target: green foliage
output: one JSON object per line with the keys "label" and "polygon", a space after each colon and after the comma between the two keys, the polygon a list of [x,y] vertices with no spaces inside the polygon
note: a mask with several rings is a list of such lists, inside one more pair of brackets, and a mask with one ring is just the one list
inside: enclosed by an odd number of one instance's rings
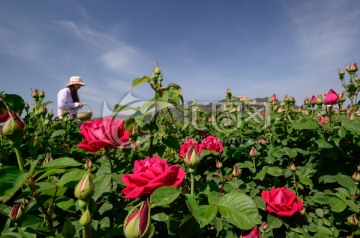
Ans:
{"label": "green foliage", "polygon": [[[146,76],[133,80],[132,87],[147,83],[154,92],[154,97],[142,105],[134,107],[130,105],[115,105],[114,114],[131,109],[135,112],[126,121],[126,128],[132,131],[129,145],[113,149],[104,148],[94,154],[76,147],[83,139],[79,132],[79,122],[70,118],[58,119],[45,108],[51,102],[39,97],[34,98],[33,106],[25,106],[24,100],[18,95],[0,93],[2,110],[21,111],[25,110],[23,119],[28,128],[19,148],[15,150],[10,142],[0,135],[0,237],[91,237],[123,237],[124,220],[129,212],[145,200],[149,201],[153,237],[239,237],[255,226],[259,227],[261,237],[356,237],[360,235],[358,218],[360,211],[359,191],[360,173],[360,121],[355,102],[358,91],[354,73],[350,84],[345,83],[352,108],[341,109],[340,104],[327,107],[321,104],[313,105],[305,104],[299,107],[288,98],[282,102],[266,103],[259,108],[232,97],[229,90],[223,104],[211,105],[210,111],[193,102],[185,108],[181,86],[172,83],[162,87],[163,77],[158,64],[151,76]],[[156,189],[151,195],[131,200],[123,198],[122,189],[126,188],[121,176],[134,172],[134,161],[154,156],[163,157],[171,165],[177,164],[188,173],[180,187],[165,186]],[[217,136],[223,143],[223,152],[203,151],[196,173],[188,170],[179,154],[180,148],[186,139],[202,140],[209,135]],[[288,217],[267,211],[268,204],[261,198],[262,191],[285,187],[293,192],[304,204],[304,209]],[[95,192],[88,201],[76,199],[74,189],[88,172]],[[20,203],[23,210],[16,219],[10,219],[10,214],[15,203]],[[23,173],[17,164],[23,160]],[[318,121],[321,117],[328,118],[323,124]],[[92,161],[90,168],[83,164]],[[256,151],[255,155],[249,153],[252,149]],[[232,172],[237,167],[237,173]]]}

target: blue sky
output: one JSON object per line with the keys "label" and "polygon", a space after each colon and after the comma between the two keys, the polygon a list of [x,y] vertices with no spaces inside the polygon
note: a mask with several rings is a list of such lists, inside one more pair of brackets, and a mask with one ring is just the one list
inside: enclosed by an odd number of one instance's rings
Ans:
{"label": "blue sky", "polygon": [[314,1],[276,0],[237,1],[203,0],[158,0],[154,1],[140,0],[127,1],[123,0],[108,0],[104,1],[86,0],[42,0],[36,1],[14,0],[2,0],[0,10],[0,68],[1,92],[20,94],[26,101],[31,102],[30,94],[33,89],[44,90],[48,100],[54,101],[49,108],[56,108],[56,93],[67,84],[71,75],[80,75],[86,84],[79,92],[80,99],[91,106],[95,116],[103,115],[104,107],[111,108],[130,93],[135,97],[145,100],[153,94],[147,84],[131,90],[131,83],[133,79],[150,74],[158,61],[164,76],[164,84],[177,83],[182,87],[185,100],[189,101],[194,99],[200,102],[218,101],[224,98],[226,89],[230,88],[234,95],[244,95],[251,98],[271,96],[275,92],[281,99],[287,94],[296,98],[299,105],[305,97],[325,93],[331,88],[338,92],[342,91],[338,75],[339,68],[344,68],[345,64],[360,63],[360,3],[356,0],[322,0]]}

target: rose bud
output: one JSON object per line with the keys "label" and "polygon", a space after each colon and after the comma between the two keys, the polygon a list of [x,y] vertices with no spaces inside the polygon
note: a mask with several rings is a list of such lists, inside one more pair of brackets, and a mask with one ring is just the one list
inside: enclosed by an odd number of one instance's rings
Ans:
{"label": "rose bud", "polygon": [[273,104],[276,104],[277,100],[277,98],[276,94],[274,94],[269,98],[269,102]]}
{"label": "rose bud", "polygon": [[157,77],[161,74],[161,71],[158,64],[157,65],[153,72],[156,78]]}
{"label": "rose bud", "polygon": [[14,144],[20,145],[23,135],[26,133],[26,129],[27,129],[25,124],[22,120],[16,113],[12,112],[9,119],[6,121],[2,129],[2,134]]}
{"label": "rose bud", "polygon": [[94,193],[94,186],[92,181],[90,177],[90,173],[88,171],[83,177],[79,183],[77,185],[74,193],[76,198],[86,201],[90,201],[89,200],[92,196]]}
{"label": "rose bud", "polygon": [[360,80],[357,74],[354,78],[354,82],[356,83],[360,83]]}
{"label": "rose bud", "polygon": [[327,93],[325,97],[324,102],[327,105],[335,105],[333,104],[337,103],[339,97],[337,93],[332,89],[330,89],[328,93]]}
{"label": "rose bud", "polygon": [[44,98],[45,96],[45,94],[43,90],[38,94],[38,95],[40,99]]}
{"label": "rose bud", "polygon": [[341,69],[339,69],[339,76],[340,80],[343,80],[344,78],[345,72]]}
{"label": "rose bud", "polygon": [[90,172],[91,172],[92,163],[90,159],[86,159],[85,165],[85,169]]}
{"label": "rose bud", "polygon": [[9,117],[9,113],[10,112],[6,111],[0,115],[0,123],[2,123],[6,121]]}
{"label": "rose bud", "polygon": [[242,169],[238,168],[235,164],[233,168],[232,175],[235,177],[240,177],[241,173],[242,173]]}
{"label": "rose bud", "polygon": [[91,219],[91,215],[89,209],[86,209],[84,213],[82,215],[79,221],[80,225],[84,227],[85,226],[86,226],[90,223],[92,218]]}
{"label": "rose bud", "polygon": [[223,165],[221,161],[217,160],[216,161],[216,168],[220,169],[220,167],[221,169]]}
{"label": "rose bud", "polygon": [[32,92],[31,96],[33,97],[34,101],[38,101],[39,97],[39,93],[37,89],[36,89]]}
{"label": "rose bud", "polygon": [[343,103],[346,99],[346,97],[345,92],[341,92],[343,93],[339,94],[338,102],[341,103]]}
{"label": "rose bud", "polygon": [[324,100],[323,96],[321,95],[319,95],[316,99],[316,103],[319,107],[323,104]]}
{"label": "rose bud", "polygon": [[356,171],[352,176],[353,181],[357,183],[359,183],[360,181],[360,173]]}
{"label": "rose bud", "polygon": [[311,105],[315,105],[317,100],[317,98],[313,95],[310,100],[309,102]]}
{"label": "rose bud", "polygon": [[265,230],[266,230],[268,224],[266,224],[268,223],[264,221],[261,226],[262,229]]}
{"label": "rose bud", "polygon": [[49,153],[47,153],[46,157],[43,162],[43,165],[48,163],[52,161],[53,161],[52,155]]}
{"label": "rose bud", "polygon": [[295,172],[297,168],[295,164],[293,163],[291,163],[289,167],[290,171]]}
{"label": "rose bud", "polygon": [[13,207],[10,213],[10,219],[13,220],[18,220],[22,217],[24,210],[22,206],[22,203],[21,202],[17,202],[13,204]]}
{"label": "rose bud", "polygon": [[30,108],[29,104],[26,102],[24,106],[24,109],[27,110]]}
{"label": "rose bud", "polygon": [[358,219],[356,215],[357,214],[352,214],[354,215],[350,215],[347,219],[347,221],[348,221],[350,225],[357,226],[358,224]]}
{"label": "rose bud", "polygon": [[125,219],[124,224],[124,234],[126,238],[150,237],[151,237],[151,230],[150,207],[149,207],[147,202],[144,202],[140,204],[140,208],[136,207],[131,210]]}
{"label": "rose bud", "polygon": [[251,147],[251,149],[249,155],[254,158],[255,157],[257,156],[257,149],[256,151],[255,147]]}
{"label": "rose bud", "polygon": [[190,172],[195,172],[197,167],[200,163],[200,156],[198,152],[195,147],[191,145],[187,152],[186,153],[184,160],[185,164],[189,167]]}

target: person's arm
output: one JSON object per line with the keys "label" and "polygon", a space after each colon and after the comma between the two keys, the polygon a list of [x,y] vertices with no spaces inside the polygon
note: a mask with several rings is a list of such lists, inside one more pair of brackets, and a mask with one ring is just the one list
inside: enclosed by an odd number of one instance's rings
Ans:
{"label": "person's arm", "polygon": [[63,110],[67,109],[71,109],[84,106],[83,105],[83,104],[79,102],[75,102],[75,104],[73,101],[70,93],[69,90],[61,90],[58,94],[58,105],[59,109]]}

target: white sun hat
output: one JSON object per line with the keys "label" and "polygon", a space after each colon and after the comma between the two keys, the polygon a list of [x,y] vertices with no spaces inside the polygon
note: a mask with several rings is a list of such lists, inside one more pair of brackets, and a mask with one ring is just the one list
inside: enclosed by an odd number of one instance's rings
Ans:
{"label": "white sun hat", "polygon": [[78,85],[85,86],[85,85],[82,81],[81,77],[79,76],[73,76],[70,78],[70,82],[66,85],[68,86],[73,85]]}

